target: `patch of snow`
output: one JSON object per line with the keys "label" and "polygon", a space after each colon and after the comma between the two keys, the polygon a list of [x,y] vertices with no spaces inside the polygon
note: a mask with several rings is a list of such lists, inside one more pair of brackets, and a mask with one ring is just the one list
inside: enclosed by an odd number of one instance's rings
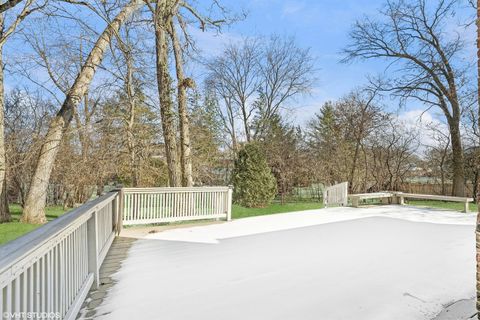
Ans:
{"label": "patch of snow", "polygon": [[406,206],[389,205],[385,206],[365,207],[356,208],[344,207],[329,208],[260,216],[240,219],[231,221],[227,223],[196,227],[173,229],[148,235],[144,238],[151,239],[177,241],[183,241],[205,243],[219,243],[219,240],[237,237],[317,225],[372,217],[385,217],[401,219],[411,221],[441,224],[470,225],[475,225],[476,217],[476,213],[463,213],[451,211],[437,210]]}
{"label": "patch of snow", "polygon": [[113,277],[116,281],[103,303],[97,309],[95,319],[159,319],[174,320],[178,319],[215,320],[275,319],[330,320],[352,319],[365,320],[431,320],[451,302],[470,298],[475,295],[475,215],[396,206],[382,206],[370,208],[336,208],[242,219],[227,223],[194,228],[171,230],[151,235],[134,243],[120,269]]}

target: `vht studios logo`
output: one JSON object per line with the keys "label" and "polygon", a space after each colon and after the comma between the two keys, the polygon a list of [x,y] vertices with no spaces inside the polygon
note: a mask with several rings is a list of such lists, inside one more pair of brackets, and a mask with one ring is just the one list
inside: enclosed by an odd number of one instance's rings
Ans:
{"label": "vht studios logo", "polygon": [[58,312],[4,312],[3,314],[3,318],[6,319],[60,319],[62,315]]}

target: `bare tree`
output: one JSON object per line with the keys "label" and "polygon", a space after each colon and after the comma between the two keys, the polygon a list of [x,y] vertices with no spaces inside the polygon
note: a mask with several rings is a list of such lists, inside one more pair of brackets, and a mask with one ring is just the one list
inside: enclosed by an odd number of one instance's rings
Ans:
{"label": "bare tree", "polygon": [[[227,109],[226,110],[231,115],[236,114],[240,117],[244,132],[247,142],[251,141],[252,137],[251,130],[251,123],[255,110],[251,100],[259,87],[259,75],[260,43],[258,39],[244,39],[241,44],[228,44],[221,55],[207,62],[206,66],[209,71],[209,77],[214,82],[214,86],[220,96],[225,100]],[[235,107],[235,113],[233,107]]]}
{"label": "bare tree", "polygon": [[1,4],[0,5],[0,13],[6,12],[6,11],[11,9],[15,7],[17,5],[23,1],[24,0],[8,0]]}
{"label": "bare tree", "polygon": [[[198,21],[202,30],[212,26],[218,28],[225,20],[215,20],[200,13],[189,1],[164,0],[157,2],[155,8],[146,2],[154,16],[153,20],[155,33],[157,79],[162,125],[164,136],[166,154],[171,186],[177,186],[181,184],[185,186],[193,185],[191,152],[188,114],[186,96],[186,89],[195,87],[193,80],[185,77],[183,67],[183,51],[176,29],[175,19],[177,20],[187,45],[193,45],[189,35],[188,26],[192,23],[191,19],[186,19],[184,15],[193,16],[193,21]],[[180,158],[181,180],[178,176],[178,168],[175,119],[171,94],[172,88],[172,81],[169,71],[169,51],[170,43],[173,49],[177,79],[177,97],[179,116],[180,142]],[[217,1],[213,1],[211,9],[218,8],[222,13],[226,13],[225,9]]]}
{"label": "bare tree", "polygon": [[175,7],[175,2],[168,0],[157,1],[155,8],[149,7],[153,14],[153,22],[155,33],[156,69],[157,81],[162,127],[164,138],[165,151],[169,175],[169,185],[175,187],[180,186],[180,180],[178,176],[177,144],[176,139],[175,115],[173,109],[173,103],[171,95],[172,80],[169,73],[168,54],[169,49],[168,34],[168,30],[170,27],[170,23],[173,18]]}
{"label": "bare tree", "polygon": [[443,195],[447,195],[449,193],[446,189],[446,181],[448,169],[447,166],[450,154],[450,144],[451,146],[450,135],[441,128],[443,127],[438,127],[438,124],[433,124],[431,123],[426,125],[431,134],[431,138],[435,141],[435,145],[431,145],[427,146],[427,160],[430,160],[430,169],[434,169],[440,175],[441,191]]}
{"label": "bare tree", "polygon": [[[42,17],[31,22],[29,26],[22,32],[25,41],[29,44],[35,53],[19,59],[16,69],[27,79],[40,87],[53,97],[60,104],[63,96],[67,94],[82,66],[87,56],[91,39],[97,37],[78,20],[74,20],[76,29],[80,29],[79,35],[66,33],[59,30],[53,38],[50,34],[59,27],[53,22],[63,19],[63,15],[56,12],[52,15],[51,10],[44,14],[46,18]],[[65,131],[63,140],[60,145],[60,153],[50,179],[48,189],[47,204],[58,203],[57,194],[61,197],[64,207],[72,206],[87,201],[91,196],[97,183],[95,179],[100,176],[93,159],[98,159],[94,149],[94,120],[101,97],[105,96],[105,91],[101,91],[108,86],[103,80],[96,85],[90,86],[73,112],[73,124]],[[63,11],[80,8],[69,4],[64,7],[58,7]],[[48,77],[39,78],[36,74],[47,75]],[[82,175],[77,175],[75,171],[81,171]],[[38,72],[39,67],[44,73]],[[39,24],[45,28],[38,28]],[[32,75],[31,70],[36,70]],[[97,190],[102,190],[101,186]]]}
{"label": "bare tree", "polygon": [[263,48],[258,62],[259,69],[258,88],[259,98],[256,104],[258,108],[257,117],[254,130],[256,138],[260,136],[266,129],[270,120],[278,114],[288,101],[296,96],[308,93],[311,89],[316,78],[315,75],[314,60],[310,53],[309,49],[302,49],[296,43],[293,37],[283,38],[274,34],[266,43]]}
{"label": "bare tree", "polygon": [[[383,121],[385,116],[381,111],[377,104],[378,93],[375,88],[372,89],[367,87],[355,90],[339,101],[337,105],[336,112],[340,122],[347,128],[346,132],[346,136],[348,140],[352,141],[353,151],[348,179],[350,192],[358,191],[357,177],[358,164],[360,160],[361,151],[364,150],[365,141]],[[362,185],[363,191],[366,191],[366,183],[369,177],[364,177]]]}
{"label": "bare tree", "polygon": [[177,98],[179,118],[180,142],[181,154],[180,158],[182,186],[186,187],[190,187],[193,185],[192,164],[190,138],[189,120],[187,106],[187,95],[186,88],[195,88],[195,84],[191,78],[186,78],[184,74],[183,65],[183,52],[179,37],[178,37],[175,25],[172,18],[169,27],[169,32],[172,44],[175,61],[175,66],[177,78]]}
{"label": "bare tree", "polygon": [[46,221],[44,211],[47,189],[54,162],[63,136],[71,121],[75,110],[87,91],[97,68],[103,58],[104,53],[112,38],[118,32],[121,25],[128,17],[142,6],[144,2],[140,0],[132,0],[122,8],[118,14],[107,26],[101,34],[92,49],[82,68],[68,92],[62,106],[50,124],[36,166],[35,172],[31,182],[24,209],[21,220],[24,222],[37,223],[42,223]]}
{"label": "bare tree", "polygon": [[415,165],[413,159],[418,146],[417,133],[403,126],[392,117],[387,117],[383,123],[383,126],[376,126],[376,132],[369,137],[368,147],[372,163],[370,174],[374,179],[374,183],[370,189],[374,191],[389,190],[399,190],[400,186],[408,177]]}
{"label": "bare tree", "polygon": [[355,23],[350,34],[350,45],[344,50],[345,56],[344,61],[351,61],[357,59],[386,59],[391,61],[391,65],[399,66],[395,77],[390,82],[380,85],[383,90],[389,91],[403,99],[414,98],[424,103],[426,108],[437,107],[443,112],[448,124],[451,137],[453,160],[453,195],[463,196],[465,192],[465,179],[463,150],[460,129],[460,123],[462,112],[460,93],[465,79],[465,70],[459,67],[455,62],[463,48],[463,42],[459,36],[447,37],[444,28],[447,21],[454,12],[455,0],[441,0],[433,5],[425,0],[405,1],[388,1],[381,12],[382,20],[373,20],[367,17]]}
{"label": "bare tree", "polygon": [[[134,130],[136,122],[138,103],[137,85],[135,77],[138,72],[135,64],[135,60],[134,56],[138,58],[139,52],[135,50],[130,35],[130,28],[126,22],[124,30],[125,30],[123,37],[117,36],[116,47],[112,49],[112,56],[118,72],[115,74],[115,78],[121,80],[124,86],[125,98],[127,106],[127,111],[124,117],[124,121],[126,125],[125,129],[127,146],[129,157],[131,186],[137,187],[139,182],[139,166],[137,154],[137,143]],[[121,57],[118,57],[115,52],[117,48],[121,53]]]}
{"label": "bare tree", "polygon": [[7,19],[7,10],[12,8],[22,1],[10,1],[0,5],[0,223],[10,221],[10,216],[7,197],[6,166],[5,137],[5,101],[4,78],[3,49],[4,46],[9,37],[15,32],[22,21],[33,12],[46,4],[41,4],[38,6],[33,6],[34,0],[27,0],[19,13],[16,13],[12,19]]}
{"label": "bare tree", "polygon": [[292,38],[285,38],[274,35],[267,40],[263,38],[245,39],[240,43],[227,45],[223,53],[207,62],[206,66],[209,72],[209,82],[223,102],[223,111],[225,122],[228,126],[233,141],[237,142],[238,138],[234,131],[236,119],[240,122],[247,142],[261,139],[269,124],[282,110],[288,107],[288,102],[298,96],[309,92],[315,80],[315,70],[313,64],[313,59],[308,49],[301,49]]}
{"label": "bare tree", "polygon": [[[475,5],[474,0],[468,0],[473,6],[476,10],[476,35],[477,63],[477,121],[476,125],[479,139],[480,141],[480,0],[477,0]],[[476,278],[477,298],[476,305],[477,313],[480,313],[480,206],[479,204],[478,209],[476,228]],[[477,178],[477,185],[476,187],[477,193],[476,197],[478,205],[480,202],[480,179]],[[477,156],[477,175],[479,170],[480,165],[480,161]]]}
{"label": "bare tree", "polygon": [[48,121],[54,112],[51,102],[45,99],[37,92],[32,92],[16,88],[6,95],[5,104],[5,125],[6,151],[8,155],[7,162],[8,169],[7,174],[9,183],[8,186],[10,191],[16,195],[16,201],[23,206],[24,204],[30,180],[33,173],[34,164],[41,145],[43,132],[48,125]]}
{"label": "bare tree", "polygon": [[[234,155],[238,152],[238,142],[236,125],[237,113],[237,108],[230,94],[221,81],[217,81],[212,77],[205,82],[205,95],[210,99],[214,101],[215,111],[222,124],[223,130],[227,133],[230,138],[230,147]],[[218,101],[222,99],[222,103]]]}

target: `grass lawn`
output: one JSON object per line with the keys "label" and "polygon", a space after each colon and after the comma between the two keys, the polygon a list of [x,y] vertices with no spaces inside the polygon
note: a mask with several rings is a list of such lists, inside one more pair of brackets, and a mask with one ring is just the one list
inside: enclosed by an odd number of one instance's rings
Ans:
{"label": "grass lawn", "polygon": [[[463,212],[464,208],[464,203],[458,202],[453,202],[434,200],[421,200],[405,199],[405,204],[408,205],[428,208],[449,210]],[[382,205],[381,201],[377,199],[368,199],[367,201],[361,202],[365,205]],[[469,203],[469,212],[476,212],[478,209],[477,203]]]}
{"label": "grass lawn", "polygon": [[[464,209],[464,203],[456,202],[449,202],[434,200],[408,200],[407,198],[406,203],[407,205],[418,206],[432,208],[446,209],[450,210],[459,211],[463,211]],[[471,203],[470,202],[469,207],[470,212],[475,212],[479,209],[478,208],[476,203]]]}
{"label": "grass lawn", "polygon": [[[10,210],[12,217],[13,222],[0,224],[0,245],[15,239],[35,229],[42,225],[23,223],[19,222],[22,211],[20,206],[16,204],[10,205]],[[46,212],[47,220],[49,221],[54,219],[60,216],[65,212],[62,206],[54,206],[52,207],[47,207]]]}
{"label": "grass lawn", "polygon": [[324,207],[322,202],[298,202],[286,203],[282,205],[280,202],[275,202],[264,208],[247,208],[234,204],[232,208],[232,218],[235,219],[248,217],[255,216],[272,214],[306,210],[319,209]]}
{"label": "grass lawn", "polygon": [[[234,204],[232,208],[232,218],[236,219],[254,216],[282,213],[315,209],[319,209],[324,207],[322,202],[288,202],[284,204],[276,201],[269,206],[262,208],[247,208]],[[28,224],[19,222],[21,214],[21,206],[14,204],[10,206],[13,221],[9,223],[0,224],[0,245],[17,238],[24,234],[30,232],[41,225]],[[416,206],[459,211],[463,211],[463,203],[428,200],[410,200],[405,204]],[[47,217],[49,221],[54,219],[65,213],[61,206],[46,207]],[[477,204],[470,203],[470,211],[473,212],[477,211]],[[374,201],[368,204],[381,204]]]}

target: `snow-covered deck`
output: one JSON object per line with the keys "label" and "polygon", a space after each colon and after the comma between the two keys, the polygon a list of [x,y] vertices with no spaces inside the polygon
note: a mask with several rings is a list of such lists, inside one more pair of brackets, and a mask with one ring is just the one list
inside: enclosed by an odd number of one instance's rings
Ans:
{"label": "snow-covered deck", "polygon": [[[81,317],[96,319],[203,319],[208,320],[223,319],[315,319],[416,320],[433,319],[450,303],[475,297],[475,214],[394,206],[378,206],[361,208],[332,208],[250,218],[223,223],[195,227],[181,228],[150,234],[136,241],[117,241],[117,249],[113,248],[106,260],[103,275],[107,289],[91,293]],[[458,313],[448,312],[442,319],[466,319],[475,312],[473,303],[466,302],[457,308]],[[131,229],[126,229],[125,235],[136,233]]]}

